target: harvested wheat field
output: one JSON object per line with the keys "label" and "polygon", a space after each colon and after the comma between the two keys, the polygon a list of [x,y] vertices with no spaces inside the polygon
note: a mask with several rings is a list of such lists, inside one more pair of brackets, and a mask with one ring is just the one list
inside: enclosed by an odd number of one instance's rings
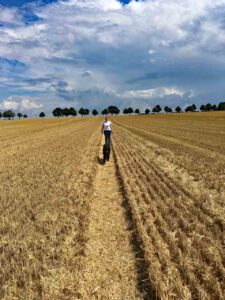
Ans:
{"label": "harvested wheat field", "polygon": [[1,211],[0,226],[0,299],[54,299],[221,299],[225,299],[224,282],[225,275],[224,262],[224,242],[225,216],[224,212],[225,188],[225,114],[217,112],[206,113],[113,117],[114,133],[112,139],[112,152],[110,161],[102,166],[102,152],[103,138],[100,134],[101,118],[73,118],[0,122],[1,155],[0,186],[0,207]]}

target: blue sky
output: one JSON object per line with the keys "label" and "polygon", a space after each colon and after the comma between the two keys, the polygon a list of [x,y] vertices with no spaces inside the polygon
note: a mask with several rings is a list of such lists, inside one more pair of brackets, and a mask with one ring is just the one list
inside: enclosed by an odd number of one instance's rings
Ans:
{"label": "blue sky", "polygon": [[22,110],[35,115],[41,110],[50,113],[55,106],[68,106],[96,108],[100,109],[113,103],[122,108],[131,105],[142,109],[151,108],[157,104],[184,107],[193,103],[200,104],[210,102],[217,103],[225,99],[224,83],[225,79],[225,0],[178,0],[161,1],[157,0],[133,1],[121,0],[76,0],[58,1],[0,0],[0,110],[9,109]]}

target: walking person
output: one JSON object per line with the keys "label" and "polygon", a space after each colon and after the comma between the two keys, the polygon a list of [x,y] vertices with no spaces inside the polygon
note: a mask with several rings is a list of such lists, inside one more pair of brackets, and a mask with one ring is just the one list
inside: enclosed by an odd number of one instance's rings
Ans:
{"label": "walking person", "polygon": [[108,117],[105,117],[105,120],[102,125],[102,135],[104,132],[105,138],[105,144],[110,145],[111,137],[112,129],[112,125],[111,121],[108,120]]}

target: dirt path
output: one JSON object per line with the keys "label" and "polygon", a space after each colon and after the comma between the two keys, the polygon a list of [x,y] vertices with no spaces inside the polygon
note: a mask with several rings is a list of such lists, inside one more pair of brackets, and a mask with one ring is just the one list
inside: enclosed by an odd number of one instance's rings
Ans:
{"label": "dirt path", "polygon": [[137,247],[126,207],[125,201],[121,192],[119,182],[116,173],[116,167],[113,155],[111,155],[111,160],[104,165],[100,165],[100,158],[102,158],[102,146],[99,153],[99,165],[94,185],[94,190],[93,199],[91,207],[90,223],[86,253],[86,267],[84,271],[84,278],[82,281],[82,294],[84,298],[91,299],[141,299],[145,298],[140,291],[142,289],[140,282],[144,278],[140,278],[139,272],[140,264],[136,262],[141,259],[138,253]]}

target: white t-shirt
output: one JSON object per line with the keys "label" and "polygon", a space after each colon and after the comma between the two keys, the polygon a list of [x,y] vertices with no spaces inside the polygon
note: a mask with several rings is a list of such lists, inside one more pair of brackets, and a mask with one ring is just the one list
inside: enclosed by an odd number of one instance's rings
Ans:
{"label": "white t-shirt", "polygon": [[106,121],[108,122],[104,121],[103,123],[104,129],[104,131],[111,131],[111,123],[112,125],[111,121]]}

